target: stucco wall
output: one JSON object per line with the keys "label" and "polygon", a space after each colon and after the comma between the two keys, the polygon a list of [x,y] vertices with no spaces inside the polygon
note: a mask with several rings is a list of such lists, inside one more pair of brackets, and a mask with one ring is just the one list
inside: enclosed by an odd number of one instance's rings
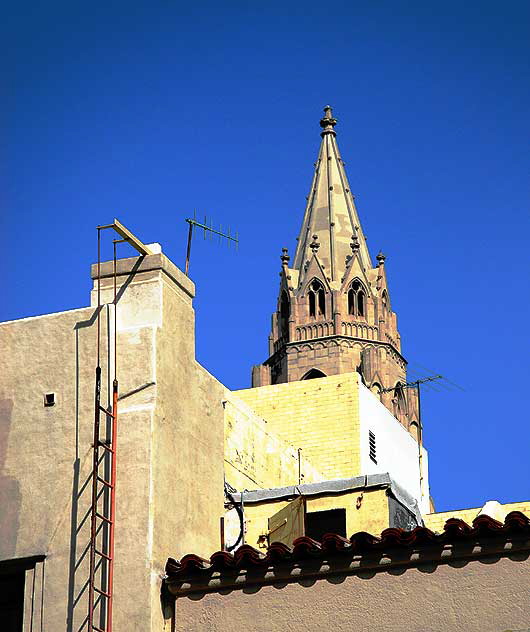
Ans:
{"label": "stucco wall", "polygon": [[[0,540],[0,559],[4,560],[41,554],[45,554],[44,609],[43,626],[47,629],[78,630],[87,613],[87,592],[82,589],[88,577],[88,556],[86,552],[89,536],[91,449],[94,413],[93,404],[96,339],[94,309],[88,308],[0,324],[1,345],[9,357],[8,369],[2,377],[2,399],[4,403],[1,426],[7,437],[1,445],[4,451],[1,486],[3,499],[8,498],[9,504],[2,503],[2,536]],[[154,402],[152,390],[142,393],[143,405],[132,408],[124,405],[120,412],[116,549],[116,621],[124,621],[126,615],[134,624],[145,625],[149,612],[143,611],[139,602],[150,594],[149,576],[144,566],[136,565],[126,571],[138,582],[131,607],[125,612],[125,603],[119,594],[127,576],[122,561],[141,555],[145,557],[149,519],[149,504],[144,501],[149,497],[150,431]],[[153,375],[152,331],[145,329],[119,333],[119,348],[127,349],[132,336],[136,361],[131,375],[122,370],[124,388],[150,381]],[[107,308],[104,308],[102,322],[103,405],[107,405]],[[57,404],[52,407],[43,407],[44,392],[56,392]],[[25,629],[30,630],[31,621],[25,620]],[[35,609],[35,617],[40,617],[40,609]],[[122,359],[131,359],[127,352]]]}
{"label": "stucco wall", "polygon": [[[417,500],[421,511],[425,513],[429,511],[429,491],[427,457],[426,449],[423,449],[422,465],[423,475],[422,494],[420,487],[418,444],[414,438],[405,428],[388,410],[370,390],[360,383],[359,388],[360,447],[361,467],[362,474],[373,474],[388,472],[394,481],[404,488],[411,496]],[[376,439],[376,463],[370,458],[369,449],[369,431],[374,432]]]}
{"label": "stucco wall", "polygon": [[[163,254],[118,261],[118,376],[121,396],[119,407],[114,628],[132,630],[163,629],[160,595],[161,576],[167,556],[195,550],[204,556],[219,548],[219,520],[223,511],[223,387],[194,361],[193,285]],[[24,630],[36,629],[78,631],[87,613],[87,591],[83,589],[88,577],[89,512],[93,422],[96,323],[93,291],[92,307],[0,324],[0,345],[6,357],[0,388],[0,560],[44,554],[46,558],[36,571],[35,604],[43,603],[44,618],[40,622],[40,607],[33,607],[33,622],[27,615]],[[112,305],[102,310],[102,334],[103,404],[107,404],[107,383],[114,373],[107,370],[107,319],[112,323]],[[102,301],[112,300],[112,264],[102,264]],[[48,408],[43,406],[43,394],[55,391],[58,404]],[[32,599],[29,584],[26,599]]]}
{"label": "stucco wall", "polygon": [[338,575],[327,579],[275,586],[264,586],[259,589],[237,590],[223,594],[208,594],[199,599],[179,598],[176,604],[176,631],[188,632],[208,630],[212,632],[228,632],[236,629],[257,632],[314,632],[331,629],[337,632],[445,632],[479,632],[528,631],[530,618],[530,602],[527,597],[530,580],[530,561],[503,560],[473,561],[457,568],[448,565],[388,573],[368,574],[363,577]]}

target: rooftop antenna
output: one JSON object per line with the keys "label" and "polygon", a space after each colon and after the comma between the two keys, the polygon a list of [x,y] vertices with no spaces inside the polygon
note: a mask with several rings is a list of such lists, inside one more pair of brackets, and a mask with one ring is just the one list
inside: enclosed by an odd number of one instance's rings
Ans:
{"label": "rooftop antenna", "polygon": [[421,408],[420,385],[444,379],[442,375],[431,375],[417,380],[401,384],[397,387],[386,388],[380,390],[380,393],[390,392],[399,389],[415,388],[417,393],[418,411],[418,454],[419,472],[420,494],[423,496],[424,479],[423,474],[423,456],[422,452],[423,440],[423,432]]}
{"label": "rooftop antenna", "polygon": [[211,219],[209,225],[207,216],[204,217],[204,223],[197,220],[196,212],[195,209],[193,218],[186,218],[185,220],[189,226],[187,244],[185,267],[185,272],[186,276],[189,276],[189,271],[191,248],[194,227],[196,227],[203,230],[203,235],[205,240],[207,235],[212,239],[214,234],[219,236],[219,243],[222,239],[226,239],[228,243],[228,247],[230,247],[230,242],[234,242],[237,251],[239,243],[238,233],[236,230],[235,235],[231,235],[230,229],[229,225],[226,233],[222,231],[222,225],[219,223],[219,230],[214,229]]}

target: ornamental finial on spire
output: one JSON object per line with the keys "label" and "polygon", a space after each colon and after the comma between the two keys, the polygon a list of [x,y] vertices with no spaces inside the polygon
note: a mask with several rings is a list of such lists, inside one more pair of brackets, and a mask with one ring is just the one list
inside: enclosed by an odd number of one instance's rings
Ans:
{"label": "ornamental finial on spire", "polygon": [[314,255],[315,253],[315,256],[320,246],[320,244],[318,241],[318,237],[315,233],[312,237],[313,239],[311,243],[310,242],[310,247]]}
{"label": "ornamental finial on spire", "polygon": [[320,126],[324,129],[321,133],[322,137],[327,134],[331,134],[336,135],[334,128],[335,124],[336,126],[337,120],[333,116],[332,112],[332,108],[329,104],[324,107],[324,117],[320,121]]}
{"label": "ornamental finial on spire", "polygon": [[290,258],[288,254],[288,249],[286,248],[282,248],[282,254],[280,257],[282,264],[282,265],[287,267],[289,262]]}
{"label": "ornamental finial on spire", "polygon": [[386,259],[386,255],[381,251],[380,250],[376,257],[377,261],[380,266],[384,265]]}

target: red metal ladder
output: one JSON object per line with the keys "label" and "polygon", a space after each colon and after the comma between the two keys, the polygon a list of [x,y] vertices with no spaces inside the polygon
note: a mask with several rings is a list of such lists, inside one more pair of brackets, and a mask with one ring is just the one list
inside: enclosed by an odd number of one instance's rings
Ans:
{"label": "red metal ladder", "polygon": [[[89,587],[88,632],[112,632],[113,579],[114,573],[114,544],[116,493],[116,453],[118,386],[117,379],[113,380],[112,407],[111,412],[101,405],[101,369],[98,365],[96,369],[95,404],[94,434],[93,441],[92,492],[89,573]],[[101,434],[101,412],[105,415],[107,436],[102,441]]]}
{"label": "red metal ladder", "polygon": [[[126,242],[135,248],[142,257],[153,254],[150,248],[144,244],[115,218],[113,223],[97,227],[98,238],[97,243],[97,359],[95,382],[95,393],[92,473],[91,521],[89,552],[88,609],[88,632],[112,632],[114,560],[114,544],[116,509],[116,466],[118,399],[117,362],[117,269],[116,244]],[[101,230],[114,229],[123,239],[113,240],[114,257],[113,262],[114,347],[113,351],[114,365],[114,376],[112,388],[112,405],[107,409],[101,405],[101,328],[100,319],[102,307],[101,300]],[[101,438],[101,413],[105,414],[105,440]]]}

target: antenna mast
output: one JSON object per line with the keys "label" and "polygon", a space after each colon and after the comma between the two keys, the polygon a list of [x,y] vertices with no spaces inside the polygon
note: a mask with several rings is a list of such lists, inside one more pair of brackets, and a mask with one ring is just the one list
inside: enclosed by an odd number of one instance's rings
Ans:
{"label": "antenna mast", "polygon": [[238,233],[236,231],[235,236],[230,234],[230,227],[228,227],[228,233],[223,233],[221,224],[219,226],[219,230],[214,229],[212,223],[208,225],[206,215],[204,219],[204,223],[199,222],[196,217],[196,213],[194,210],[194,217],[185,219],[189,226],[187,244],[185,267],[185,272],[186,276],[189,276],[189,271],[191,248],[194,227],[196,227],[203,230],[204,239],[206,239],[207,232],[211,238],[215,234],[219,236],[219,240],[226,239],[228,243],[230,247],[230,242],[234,242],[237,250],[239,243]]}
{"label": "antenna mast", "polygon": [[[418,456],[419,472],[420,492],[423,497],[423,456],[422,452],[423,440],[423,430],[421,408],[420,385],[426,383],[438,380],[443,379],[443,375],[433,375],[403,384],[399,385],[399,388],[403,389],[410,388],[415,388],[417,392],[418,410]],[[380,393],[395,391],[396,387],[381,389]]]}

